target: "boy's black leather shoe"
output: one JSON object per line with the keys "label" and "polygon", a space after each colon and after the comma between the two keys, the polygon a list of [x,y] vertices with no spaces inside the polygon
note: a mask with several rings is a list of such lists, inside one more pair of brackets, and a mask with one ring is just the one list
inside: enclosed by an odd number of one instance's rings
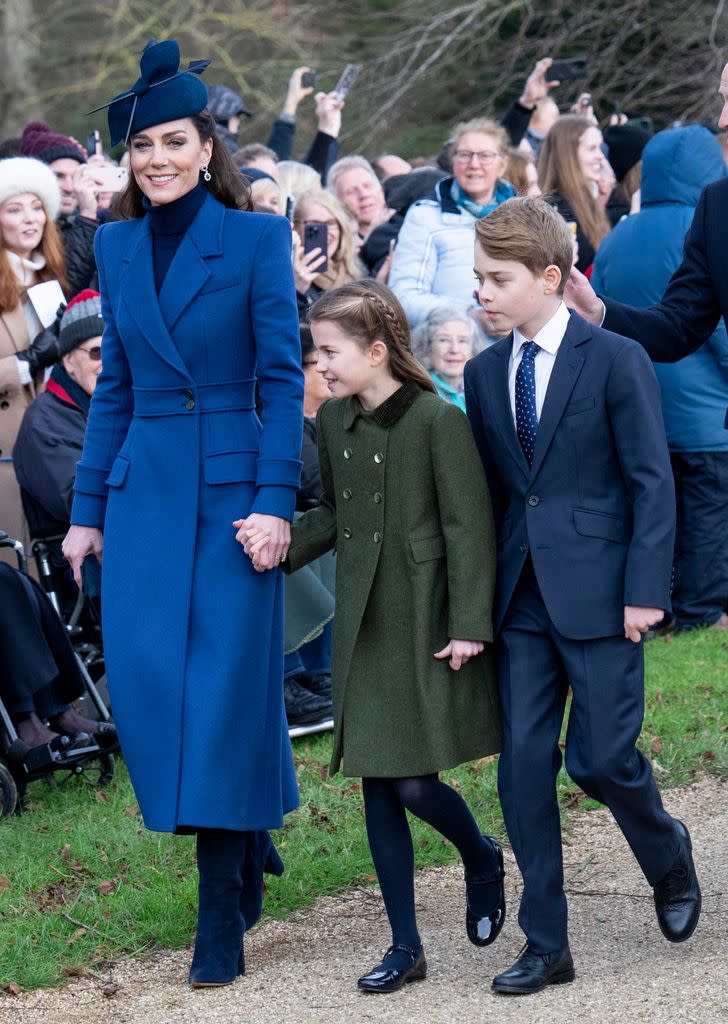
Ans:
{"label": "boy's black leather shoe", "polygon": [[680,848],[672,867],[663,879],[654,886],[653,893],[658,922],[663,935],[671,942],[680,942],[690,938],[697,926],[701,909],[701,892],[692,856],[692,846],[690,836],[686,826],[681,821],[675,820],[680,839]]}
{"label": "boy's black leather shoe", "polygon": [[[367,992],[382,993],[389,993],[399,990],[407,983],[426,978],[427,965],[423,949],[418,954],[407,947],[400,945],[392,945],[386,952],[382,962],[365,975],[360,978],[357,983],[359,989]],[[410,962],[408,966],[401,968],[386,965],[387,958],[394,952],[406,954]]]}
{"label": "boy's black leather shoe", "polygon": [[568,946],[558,951],[545,954],[535,953],[527,944],[515,964],[508,970],[495,977],[492,983],[492,990],[505,994],[531,994],[539,992],[549,985],[567,983],[573,981],[575,977],[573,960]]}
{"label": "boy's black leather shoe", "polygon": [[[492,838],[484,835],[483,839],[492,847],[497,865],[496,872],[489,874],[474,874],[466,872],[465,876],[466,886],[466,930],[469,940],[477,946],[482,947],[492,944],[500,934],[505,920],[506,912],[503,853],[500,844]],[[474,890],[492,885],[497,893],[496,900],[485,913],[482,908],[473,906]]]}

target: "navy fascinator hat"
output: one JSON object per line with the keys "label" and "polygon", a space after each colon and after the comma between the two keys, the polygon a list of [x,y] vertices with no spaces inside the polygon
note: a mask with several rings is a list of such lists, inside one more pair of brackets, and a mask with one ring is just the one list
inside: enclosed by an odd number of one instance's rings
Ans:
{"label": "navy fascinator hat", "polygon": [[199,77],[210,64],[209,60],[192,60],[186,69],[180,69],[180,49],[177,40],[165,40],[161,42],[151,39],[144,49],[140,62],[140,76],[130,90],[118,95],[108,103],[101,105],[88,113],[107,108],[111,147],[122,141],[126,143],[131,135],[154,125],[198,114],[206,107],[208,98],[206,87]]}

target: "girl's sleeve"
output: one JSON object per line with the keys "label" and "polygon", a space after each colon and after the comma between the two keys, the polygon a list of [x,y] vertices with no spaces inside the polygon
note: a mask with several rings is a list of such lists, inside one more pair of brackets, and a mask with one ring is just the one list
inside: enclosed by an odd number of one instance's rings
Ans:
{"label": "girl's sleeve", "polygon": [[319,409],[317,416],[317,436],[321,477],[323,488],[319,506],[308,511],[291,525],[292,540],[286,560],[281,566],[286,573],[290,573],[314,560],[334,547],[336,540],[336,506],[334,494],[333,477],[326,439],[325,416],[326,404]]}
{"label": "girl's sleeve", "polygon": [[496,546],[491,502],[483,468],[467,418],[458,408],[444,401],[432,423],[430,439],[434,476],[443,533],[445,537],[449,595],[449,613],[448,636],[453,639],[493,642],[492,611],[495,582]]}

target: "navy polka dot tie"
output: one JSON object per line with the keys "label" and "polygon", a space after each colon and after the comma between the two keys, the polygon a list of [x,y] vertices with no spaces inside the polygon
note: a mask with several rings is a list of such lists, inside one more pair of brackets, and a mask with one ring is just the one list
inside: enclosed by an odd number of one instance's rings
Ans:
{"label": "navy polka dot tie", "polygon": [[516,427],[519,440],[529,466],[532,464],[536,434],[538,426],[538,419],[536,402],[535,369],[534,360],[540,348],[534,341],[527,341],[522,347],[522,357],[516,373],[515,384]]}

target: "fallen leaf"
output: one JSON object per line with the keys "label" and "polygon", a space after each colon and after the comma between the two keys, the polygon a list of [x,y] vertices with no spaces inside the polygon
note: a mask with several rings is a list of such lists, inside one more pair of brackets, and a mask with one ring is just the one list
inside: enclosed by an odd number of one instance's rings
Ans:
{"label": "fallen leaf", "polygon": [[0,875],[0,891],[6,890],[10,887],[10,883],[9,878],[5,875]]}
{"label": "fallen leaf", "polygon": [[9,982],[1,987],[1,990],[12,996],[16,996],[20,995],[22,991],[22,987],[18,984],[14,982]]}
{"label": "fallen leaf", "polygon": [[87,976],[87,969],[82,965],[73,965],[62,968],[62,972],[65,977],[82,978]]}
{"label": "fallen leaf", "polygon": [[702,756],[704,760],[714,760],[716,755],[713,751],[705,751]]}
{"label": "fallen leaf", "polygon": [[66,863],[70,863],[71,848],[70,844],[66,843],[62,848],[61,853],[61,857]]}
{"label": "fallen leaf", "polygon": [[663,746],[662,740],[658,737],[654,737],[650,745],[650,749],[653,754],[659,754],[662,752]]}
{"label": "fallen leaf", "polygon": [[109,797],[107,793],[103,790],[97,790],[95,793],[95,797],[97,802],[108,802]]}
{"label": "fallen leaf", "polygon": [[82,927],[78,927],[70,937],[66,940],[68,944],[76,944],[79,940],[87,934],[87,930]]}
{"label": "fallen leaf", "polygon": [[134,818],[138,816],[140,812],[138,805],[134,804],[133,805],[129,805],[124,808],[124,811],[127,817]]}
{"label": "fallen leaf", "polygon": [[116,891],[117,887],[117,883],[112,880],[105,880],[99,883],[98,888],[99,893],[103,895],[108,895]]}
{"label": "fallen leaf", "polygon": [[111,982],[102,987],[102,993],[106,998],[110,998],[114,996],[119,988],[119,984]]}

